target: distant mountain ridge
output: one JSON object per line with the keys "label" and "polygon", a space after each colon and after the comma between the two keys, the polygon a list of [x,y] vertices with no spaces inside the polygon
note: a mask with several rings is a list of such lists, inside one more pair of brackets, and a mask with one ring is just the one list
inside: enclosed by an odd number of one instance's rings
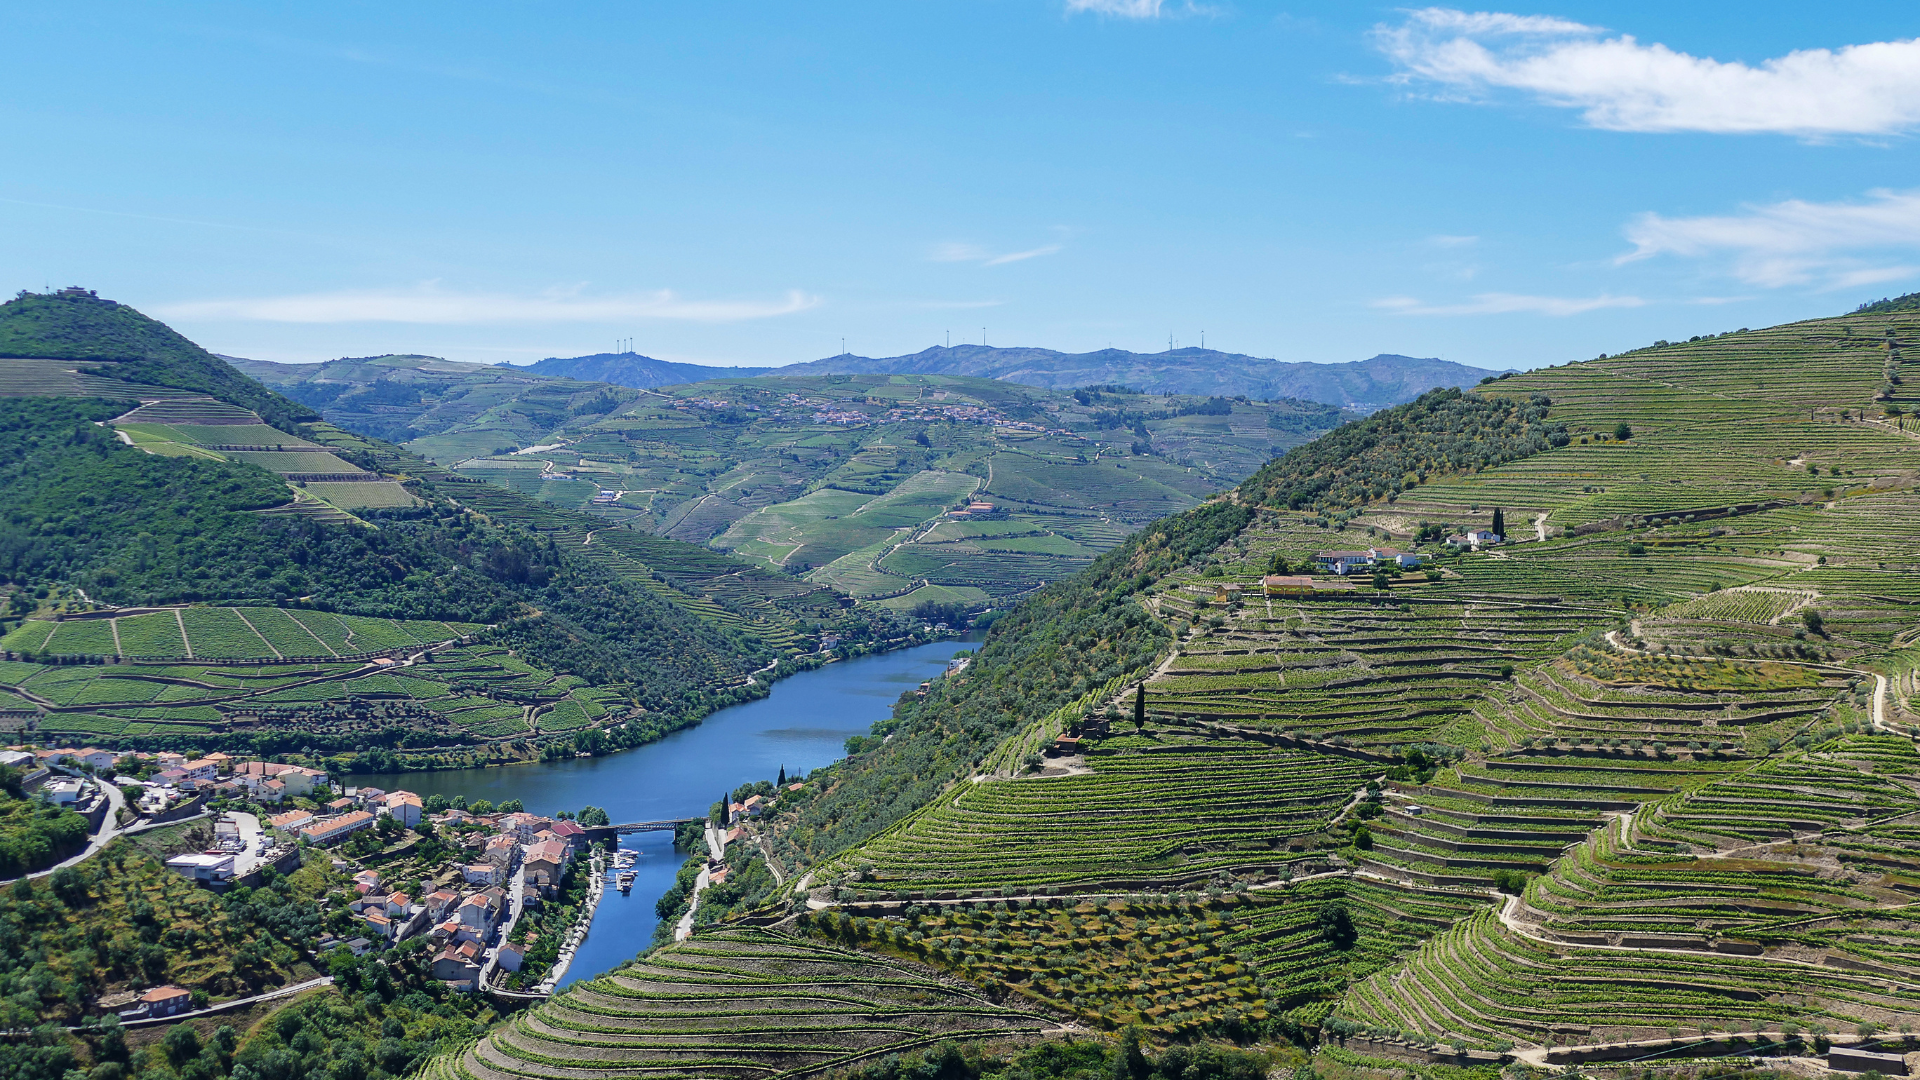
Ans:
{"label": "distant mountain ridge", "polygon": [[550,357],[518,369],[542,375],[568,378],[590,382],[606,382],[628,387],[644,389],[726,378],[742,378],[782,372],[787,370],[764,367],[719,367],[659,360],[636,353],[602,353],[566,358]]}
{"label": "distant mountain ridge", "polygon": [[966,345],[930,348],[911,355],[877,358],[849,354],[775,368],[726,368],[658,361],[635,353],[545,359],[525,369],[537,373],[644,388],[719,378],[771,375],[813,376],[835,374],[937,374],[989,378],[1054,389],[1117,384],[1145,392],[1246,397],[1260,399],[1296,398],[1367,411],[1404,403],[1438,387],[1469,387],[1498,372],[1439,359],[1382,354],[1363,361],[1329,364],[1281,361],[1199,348],[1186,348],[1150,354],[1111,349],[1075,354],[1040,348],[1006,348]]}

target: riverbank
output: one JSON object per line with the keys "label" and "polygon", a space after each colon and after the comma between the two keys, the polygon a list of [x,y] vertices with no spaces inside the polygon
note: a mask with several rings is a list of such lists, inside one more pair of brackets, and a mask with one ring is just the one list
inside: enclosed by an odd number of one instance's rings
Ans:
{"label": "riverbank", "polygon": [[767,698],[780,681],[834,664],[951,641],[969,640],[970,634],[948,630],[930,630],[899,637],[843,644],[828,653],[815,652],[779,659],[748,674],[741,683],[701,690],[701,702],[687,711],[672,715],[629,711],[615,714],[603,725],[546,735],[534,731],[525,736],[463,745],[420,747],[372,746],[353,754],[321,759],[334,772],[389,775],[454,770],[500,768],[580,757],[599,757],[645,746],[697,725],[720,712]]}
{"label": "riverbank", "polygon": [[[848,737],[868,735],[872,724],[890,717],[894,702],[943,670],[949,657],[973,642],[948,638],[934,643],[823,664],[775,683],[769,696],[714,713],[696,724],[647,745],[602,756],[527,763],[522,767],[347,775],[345,783],[495,803],[518,799],[528,811],[546,815],[591,804],[605,809],[614,821],[658,821],[706,816],[714,802],[745,784],[773,780],[782,770],[796,779],[843,758]],[[672,887],[687,853],[674,851],[672,832],[622,836],[619,846],[634,853],[635,884],[629,893],[604,892],[592,925],[559,986],[599,974],[635,956],[653,943],[657,900]]]}

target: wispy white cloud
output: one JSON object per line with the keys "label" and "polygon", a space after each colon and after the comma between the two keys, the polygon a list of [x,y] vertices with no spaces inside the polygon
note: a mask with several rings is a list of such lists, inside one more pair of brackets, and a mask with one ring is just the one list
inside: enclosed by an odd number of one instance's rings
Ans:
{"label": "wispy white cloud", "polygon": [[1503,293],[1483,293],[1462,304],[1429,304],[1412,297],[1391,297],[1375,301],[1372,306],[1401,315],[1450,316],[1526,313],[1563,317],[1600,309],[1642,306],[1647,302],[1638,297],[1605,294],[1590,298],[1562,298]]}
{"label": "wispy white cloud", "polygon": [[1412,11],[1399,26],[1376,26],[1373,40],[1397,65],[1396,82],[1423,85],[1449,100],[1475,100],[1495,90],[1519,91],[1549,105],[1582,110],[1585,122],[1602,129],[1643,132],[1785,133],[1806,136],[1893,134],[1920,126],[1920,39],[1877,42],[1840,48],[1799,50],[1752,65],[1696,56],[1561,18],[1429,8]]}
{"label": "wispy white cloud", "polygon": [[999,266],[1054,254],[1064,249],[1062,244],[1050,244],[1031,249],[997,254],[981,245],[964,242],[944,242],[933,247],[927,256],[931,262],[970,262],[985,266]]}
{"label": "wispy white cloud", "polygon": [[1068,15],[1087,13],[1138,20],[1151,20],[1164,17],[1213,16],[1222,14],[1218,7],[1189,0],[1183,0],[1175,6],[1163,0],[1066,0],[1065,10]]}
{"label": "wispy white cloud", "polygon": [[987,259],[982,265],[991,266],[1002,265],[1054,254],[1062,250],[1062,245],[1056,244],[1051,244],[1028,250],[1004,254]]}
{"label": "wispy white cloud", "polygon": [[1478,243],[1480,237],[1469,235],[1443,235],[1429,236],[1426,241],[1430,246],[1445,248],[1455,248],[1472,246]]}
{"label": "wispy white cloud", "polygon": [[972,262],[983,261],[992,257],[990,252],[976,244],[960,242],[945,242],[934,246],[928,255],[929,261],[942,262]]}
{"label": "wispy white cloud", "polygon": [[534,295],[456,292],[430,284],[415,289],[344,291],[259,298],[191,301],[158,308],[163,317],[298,323],[382,322],[422,324],[479,324],[529,322],[582,322],[654,319],[705,322],[734,322],[791,314],[817,306],[820,298],[795,290],[776,300],[689,300],[670,290],[600,297],[556,290]]}
{"label": "wispy white cloud", "polygon": [[1731,260],[1731,271],[1739,280],[1765,287],[1817,284],[1836,289],[1912,277],[1916,268],[1899,260],[1920,248],[1920,191],[1897,192],[1883,189],[1869,192],[1865,200],[1826,203],[1791,200],[1746,208],[1739,214],[1671,218],[1650,212],[1629,223],[1625,234],[1635,247],[1615,261],[1625,263],[1665,254],[1687,257],[1723,257]]}
{"label": "wispy white cloud", "polygon": [[1067,0],[1066,9],[1068,13],[1090,13],[1136,19],[1152,19],[1162,15],[1163,0]]}

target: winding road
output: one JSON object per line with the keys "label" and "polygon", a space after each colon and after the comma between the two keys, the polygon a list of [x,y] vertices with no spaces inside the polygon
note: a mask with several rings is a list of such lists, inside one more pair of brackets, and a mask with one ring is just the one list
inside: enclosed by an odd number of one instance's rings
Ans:
{"label": "winding road", "polygon": [[[119,812],[125,805],[125,797],[116,785],[96,778],[89,779],[104,792],[110,803],[101,827],[82,852],[43,870],[26,875],[29,880],[45,877],[60,869],[78,864],[96,854],[120,835]],[[0,882],[5,884],[18,878]]]}

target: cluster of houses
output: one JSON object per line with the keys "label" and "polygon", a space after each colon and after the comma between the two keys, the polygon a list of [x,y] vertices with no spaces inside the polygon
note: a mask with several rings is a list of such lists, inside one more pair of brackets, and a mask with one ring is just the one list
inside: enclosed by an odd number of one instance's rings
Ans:
{"label": "cluster of houses", "polygon": [[[375,870],[357,872],[350,909],[364,929],[352,940],[322,939],[322,949],[344,944],[358,952],[424,934],[433,950],[432,976],[457,990],[476,990],[490,954],[504,971],[520,971],[528,946],[498,941],[517,894],[524,909],[555,896],[568,866],[585,848],[587,833],[578,823],[521,812],[483,815],[450,809],[427,818],[464,849],[458,878],[417,897],[390,889]],[[296,811],[270,819],[275,829],[319,843],[367,826],[357,820],[389,816],[412,825],[421,820],[418,795],[361,787],[335,803],[358,806],[326,819]]]}
{"label": "cluster of houses", "polygon": [[[325,770],[254,760],[244,760],[217,751],[198,758],[164,750],[151,756],[159,768],[142,781],[121,778],[119,783],[140,783],[146,788],[138,808],[144,813],[156,813],[184,798],[201,796],[243,798],[269,804],[326,791],[329,779]],[[123,765],[134,753],[82,748],[39,751],[40,755],[58,763],[86,767],[97,772]]]}
{"label": "cluster of houses", "polygon": [[332,846],[359,832],[374,828],[381,817],[392,817],[404,828],[416,827],[424,816],[424,803],[419,795],[406,791],[388,792],[374,787],[363,787],[326,803],[317,811],[297,809],[271,816],[268,821],[276,836],[291,842],[304,841],[313,846]]}
{"label": "cluster of houses", "polygon": [[53,773],[53,766],[80,767],[79,755],[105,755],[111,762],[111,752],[93,750],[85,751],[68,749],[45,751],[13,748],[0,752],[0,764],[18,770],[22,788],[43,797],[53,806],[73,810],[88,818],[91,829],[98,829],[109,807],[106,796],[83,778]]}
{"label": "cluster of houses", "polygon": [[1368,570],[1382,566],[1396,566],[1400,568],[1417,568],[1425,557],[1417,553],[1405,552],[1389,547],[1373,547],[1362,550],[1328,551],[1317,552],[1313,561],[1322,571],[1344,576],[1356,570]]}

